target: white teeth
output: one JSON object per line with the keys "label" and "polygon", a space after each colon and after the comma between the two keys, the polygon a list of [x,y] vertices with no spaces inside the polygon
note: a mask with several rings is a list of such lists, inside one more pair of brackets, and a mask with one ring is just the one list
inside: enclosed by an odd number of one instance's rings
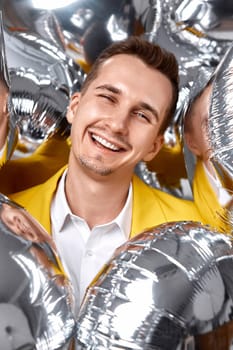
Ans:
{"label": "white teeth", "polygon": [[112,150],[117,151],[119,151],[119,148],[113,144],[104,139],[99,136],[92,134],[93,139],[94,139],[99,143],[105,147]]}

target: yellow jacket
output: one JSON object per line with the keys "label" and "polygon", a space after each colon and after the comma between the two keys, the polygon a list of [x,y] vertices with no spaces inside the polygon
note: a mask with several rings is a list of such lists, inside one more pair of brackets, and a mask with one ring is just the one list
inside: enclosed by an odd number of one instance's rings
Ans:
{"label": "yellow jacket", "polygon": [[62,167],[67,164],[70,150],[69,139],[65,139],[59,136],[54,135],[39,146],[33,154],[22,158],[12,159],[3,165],[0,170],[0,192],[6,195],[24,190],[31,187],[39,184],[45,181],[57,172]]}
{"label": "yellow jacket", "polygon": [[204,211],[205,218],[207,222],[212,223],[212,221],[219,231],[226,233],[230,233],[230,228],[228,224],[223,221],[221,217],[225,217],[226,211],[219,203],[218,199],[209,182],[204,169],[202,161],[198,159],[196,164],[193,182],[193,194],[194,200],[199,209]]}
{"label": "yellow jacket", "polygon": [[[179,199],[159,190],[151,188],[142,181],[137,176],[133,176],[133,206],[131,232],[130,237],[141,232],[146,229],[166,222],[187,220],[190,221],[198,221],[204,224],[208,223],[213,225],[213,221],[208,222],[202,218],[199,211],[193,202]],[[58,182],[65,168],[65,166],[44,183],[9,196],[14,201],[21,205],[36,219],[43,225],[47,232],[51,233],[50,212],[51,201],[56,190]]]}

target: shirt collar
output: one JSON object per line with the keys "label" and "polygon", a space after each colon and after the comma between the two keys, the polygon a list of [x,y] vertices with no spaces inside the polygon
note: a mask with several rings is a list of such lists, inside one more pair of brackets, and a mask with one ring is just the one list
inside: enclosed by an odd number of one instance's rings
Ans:
{"label": "shirt collar", "polygon": [[53,227],[54,228],[56,232],[60,232],[67,218],[72,214],[68,205],[65,194],[65,181],[67,170],[68,169],[66,169],[61,177],[58,185],[57,190],[53,199],[51,207],[51,216]]}
{"label": "shirt collar", "polygon": [[116,223],[124,234],[126,239],[128,239],[130,234],[131,229],[132,209],[132,183],[130,183],[129,191],[128,192],[128,196],[125,204],[123,208],[116,218],[112,221]]}
{"label": "shirt collar", "polygon": [[[52,202],[51,211],[51,215],[53,226],[56,232],[60,232],[67,221],[69,217],[73,216],[67,201],[65,194],[65,181],[67,170],[66,168],[59,182],[58,186],[57,191]],[[100,226],[104,226],[108,224],[116,224],[124,235],[127,240],[130,234],[131,227],[132,211],[132,182],[130,185],[126,202],[123,208],[117,217],[110,222],[104,225],[98,225]],[[80,220],[84,219],[79,218]]]}
{"label": "shirt collar", "polygon": [[222,185],[220,180],[215,171],[215,176],[212,175],[209,171],[205,164],[203,162],[203,166],[207,177],[217,197],[220,204],[221,205],[225,206],[232,198],[232,197]]}

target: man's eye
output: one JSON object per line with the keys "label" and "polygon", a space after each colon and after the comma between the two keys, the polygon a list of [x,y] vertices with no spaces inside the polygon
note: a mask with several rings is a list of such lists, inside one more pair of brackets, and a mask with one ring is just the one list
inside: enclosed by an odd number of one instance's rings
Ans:
{"label": "man's eye", "polygon": [[138,117],[143,119],[148,122],[150,122],[151,121],[149,116],[142,112],[137,112],[136,115],[137,113]]}
{"label": "man's eye", "polygon": [[109,101],[114,102],[114,100],[110,95],[100,94],[99,97],[103,98]]}

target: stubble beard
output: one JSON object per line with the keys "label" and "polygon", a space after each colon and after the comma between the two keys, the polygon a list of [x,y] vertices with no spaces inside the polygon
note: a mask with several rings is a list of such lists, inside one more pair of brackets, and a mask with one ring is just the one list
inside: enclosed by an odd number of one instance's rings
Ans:
{"label": "stubble beard", "polygon": [[[104,163],[102,166],[97,166],[99,165],[95,164],[94,159],[87,158],[84,156],[79,156],[79,161],[82,166],[87,169],[92,171],[96,174],[103,176],[106,176],[111,174],[113,169],[104,167]],[[98,160],[100,164],[102,159],[100,156],[96,158],[97,162]]]}

